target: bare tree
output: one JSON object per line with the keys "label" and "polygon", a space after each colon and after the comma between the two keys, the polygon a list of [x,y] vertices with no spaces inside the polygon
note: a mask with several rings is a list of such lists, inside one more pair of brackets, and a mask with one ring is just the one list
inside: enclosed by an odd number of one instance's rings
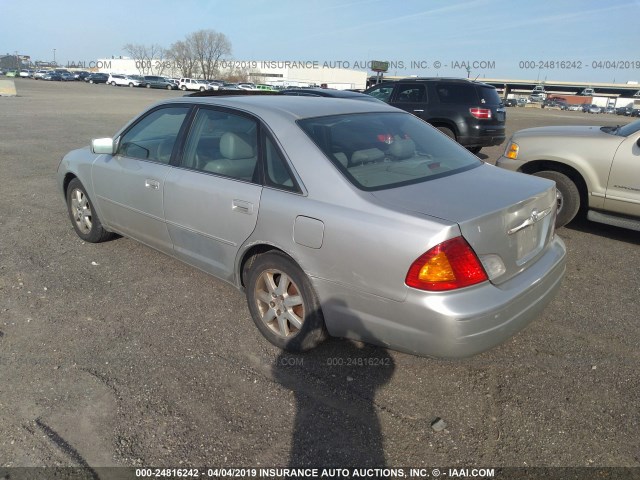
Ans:
{"label": "bare tree", "polygon": [[148,47],[148,56],[150,60],[151,64],[151,72],[156,75],[160,76],[164,75],[165,71],[170,70],[169,66],[170,62],[168,62],[167,57],[167,50],[163,47],[157,44],[154,44]]}
{"label": "bare tree", "polygon": [[133,59],[135,60],[135,64],[138,71],[141,75],[145,75],[150,69],[150,63],[148,58],[147,47],[141,44],[127,44],[123,46],[123,50]]}
{"label": "bare tree", "polygon": [[167,52],[167,57],[178,71],[182,77],[193,77],[196,69],[196,59],[186,41],[178,41],[173,44]]}
{"label": "bare tree", "polygon": [[153,73],[157,75],[162,75],[167,66],[166,55],[166,49],[157,44],[148,45],[136,44],[126,44],[122,49],[135,60],[136,67],[141,75],[145,75]]}
{"label": "bare tree", "polygon": [[175,42],[169,50],[167,56],[179,70],[182,76],[191,77],[198,74],[205,78],[212,78],[216,76],[219,70],[219,63],[225,57],[231,54],[231,44],[224,34],[211,30],[201,30],[190,34],[182,41]]}
{"label": "bare tree", "polygon": [[222,58],[231,54],[231,45],[225,34],[210,30],[200,30],[187,36],[186,41],[195,56],[200,72],[204,77],[209,79],[217,76],[219,69],[219,63]]}

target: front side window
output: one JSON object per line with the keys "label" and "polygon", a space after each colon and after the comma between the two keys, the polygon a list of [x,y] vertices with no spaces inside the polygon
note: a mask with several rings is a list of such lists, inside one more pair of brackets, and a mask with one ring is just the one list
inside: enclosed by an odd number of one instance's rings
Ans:
{"label": "front side window", "polygon": [[183,167],[200,171],[213,173],[247,181],[253,181],[256,172],[258,136],[257,122],[247,117],[217,110],[201,108],[196,115],[187,140],[182,163]]}
{"label": "front side window", "polygon": [[409,84],[407,85],[399,85],[398,90],[396,96],[396,101],[404,103],[411,103],[426,102],[426,90],[424,85]]}
{"label": "front side window", "polygon": [[179,107],[170,107],[157,109],[147,115],[124,134],[120,141],[117,154],[119,155],[168,164],[170,160],[174,145],[183,122],[190,107],[184,106]]}
{"label": "front side window", "polygon": [[393,85],[382,85],[380,86],[374,87],[366,92],[367,94],[372,96],[375,98],[384,102],[388,102],[390,98],[393,91]]}
{"label": "front side window", "polygon": [[367,113],[311,118],[298,121],[299,125],[350,182],[362,190],[380,190],[408,184],[421,182],[450,175],[480,166],[482,162],[455,142],[447,138],[426,123],[407,113]]}

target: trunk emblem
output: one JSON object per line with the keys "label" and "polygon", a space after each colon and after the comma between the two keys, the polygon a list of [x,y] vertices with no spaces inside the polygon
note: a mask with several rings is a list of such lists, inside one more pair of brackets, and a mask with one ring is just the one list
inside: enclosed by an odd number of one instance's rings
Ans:
{"label": "trunk emblem", "polygon": [[538,222],[551,213],[553,207],[550,207],[540,212],[536,209],[533,210],[529,217],[520,224],[508,230],[506,234],[511,235],[525,228]]}

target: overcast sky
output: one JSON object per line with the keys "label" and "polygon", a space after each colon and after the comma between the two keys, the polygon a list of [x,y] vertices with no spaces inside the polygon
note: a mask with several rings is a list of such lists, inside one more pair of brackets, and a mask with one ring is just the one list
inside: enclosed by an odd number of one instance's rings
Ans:
{"label": "overcast sky", "polygon": [[128,43],[159,44],[165,47],[199,29],[213,29],[226,35],[232,43],[233,58],[240,60],[271,60],[339,62],[345,67],[372,60],[392,61],[390,74],[432,76],[468,76],[464,62],[470,63],[471,77],[564,80],[592,82],[623,82],[640,80],[640,0],[577,1],[451,0],[246,0],[242,1],[194,0],[153,1],[87,0],[0,0],[0,54],[18,52],[37,60],[53,60],[54,50],[58,64],[85,62],[126,54],[121,48]]}

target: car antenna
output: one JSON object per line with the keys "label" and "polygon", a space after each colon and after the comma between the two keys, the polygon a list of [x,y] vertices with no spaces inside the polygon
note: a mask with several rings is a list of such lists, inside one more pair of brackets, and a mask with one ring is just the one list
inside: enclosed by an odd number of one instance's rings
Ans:
{"label": "car antenna", "polygon": [[480,74],[478,74],[473,81],[474,81],[474,82],[478,80],[476,79],[478,79]]}

